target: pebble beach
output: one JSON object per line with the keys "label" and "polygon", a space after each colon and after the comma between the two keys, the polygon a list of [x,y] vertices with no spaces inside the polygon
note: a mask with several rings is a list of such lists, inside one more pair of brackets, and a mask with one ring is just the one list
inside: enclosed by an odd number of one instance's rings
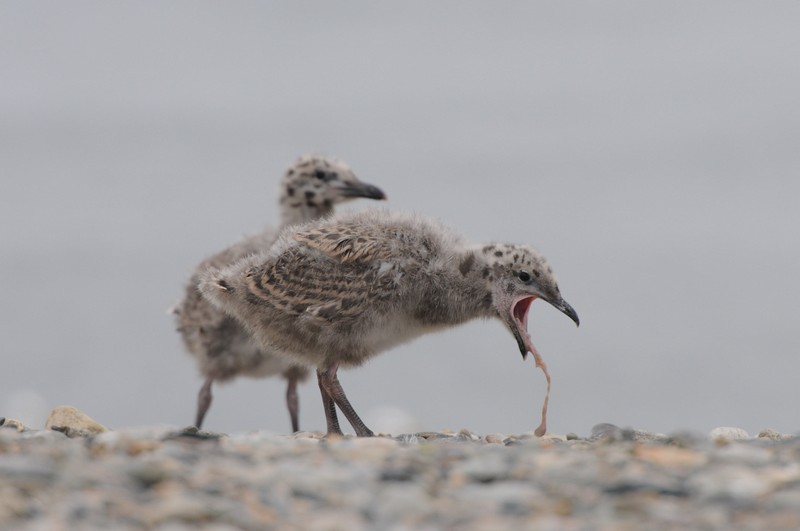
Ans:
{"label": "pebble beach", "polygon": [[372,438],[328,437],[311,431],[287,435],[259,432],[223,434],[164,426],[110,430],[77,413],[74,427],[48,421],[48,429],[30,429],[8,418],[0,428],[0,530],[165,529],[415,530],[436,529],[652,530],[669,529],[800,529],[800,438],[768,429],[752,436],[737,428],[718,428],[707,434],[656,434],[601,423],[584,435],[478,434],[466,430],[377,436]]}

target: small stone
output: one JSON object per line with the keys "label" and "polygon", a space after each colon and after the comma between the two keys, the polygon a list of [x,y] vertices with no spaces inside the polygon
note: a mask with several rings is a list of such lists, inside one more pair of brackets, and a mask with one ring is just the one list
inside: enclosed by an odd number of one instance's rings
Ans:
{"label": "small stone", "polygon": [[454,440],[454,436],[453,432],[449,430],[443,430],[443,432],[421,432],[414,434],[417,437],[424,440],[429,441]]}
{"label": "small stone", "polygon": [[703,440],[701,436],[693,432],[685,431],[679,431],[670,434],[664,442],[673,446],[685,448],[692,448],[698,445]]}
{"label": "small stone", "polygon": [[760,439],[765,439],[778,441],[781,440],[786,440],[794,437],[791,435],[786,435],[779,432],[773,429],[768,428],[759,432],[758,437]]}
{"label": "small stone", "polygon": [[612,424],[606,423],[602,423],[593,427],[589,441],[602,441],[608,443],[623,441],[634,441],[638,442],[659,441],[663,441],[667,440],[667,436],[663,434],[631,428],[621,428]]}
{"label": "small stone", "polygon": [[17,432],[22,432],[26,430],[26,428],[22,422],[17,420],[3,417],[4,418],[0,418],[0,424],[3,428],[16,429]]}
{"label": "small stone", "polygon": [[708,436],[711,441],[717,443],[725,443],[736,440],[746,440],[750,438],[749,434],[744,429],[733,427],[719,427],[712,429]]}
{"label": "small stone", "polygon": [[702,453],[689,449],[673,446],[650,446],[642,445],[634,449],[633,454],[640,459],[668,469],[695,468],[707,463],[708,459]]}
{"label": "small stone", "polygon": [[454,467],[452,474],[462,474],[469,482],[487,483],[504,480],[508,478],[511,474],[510,466],[505,453],[496,453],[501,448],[492,447],[493,452],[478,454]]}
{"label": "small stone", "polygon": [[460,437],[461,439],[475,442],[476,441],[480,441],[480,437],[474,434],[465,428],[458,432],[457,437]]}
{"label": "small stone", "polygon": [[377,448],[377,449],[388,448],[386,449],[397,447],[399,441],[393,438],[377,436],[375,437],[361,437],[352,439],[351,444],[359,448],[370,448],[368,449]]}
{"label": "small stone", "polygon": [[770,495],[766,501],[767,510],[786,510],[796,512],[797,507],[800,507],[800,491],[794,490],[789,491],[779,491]]}
{"label": "small stone", "polygon": [[622,429],[615,425],[608,423],[602,423],[594,426],[591,430],[590,440],[611,439],[617,439],[621,437]]}
{"label": "small stone", "polygon": [[566,439],[567,441],[578,440],[579,438],[580,437],[576,434],[572,432],[566,434]]}
{"label": "small stone", "polygon": [[28,487],[36,485],[40,486],[52,481],[57,477],[57,472],[49,459],[37,456],[13,455],[0,454],[0,475],[3,479],[3,484],[13,484]]}
{"label": "small stone", "polygon": [[132,462],[128,467],[127,470],[128,475],[133,479],[137,481],[139,485],[146,488],[150,488],[158,483],[170,478],[175,474],[175,466],[171,463],[165,464],[166,462],[162,460],[150,459],[143,459]]}
{"label": "small stone", "polygon": [[394,437],[397,441],[403,444],[416,444],[420,442],[420,438],[414,434],[404,434]]}
{"label": "small stone", "polygon": [[732,465],[713,469],[705,473],[692,475],[687,479],[687,485],[692,495],[707,500],[723,501],[728,500],[742,503],[751,502],[769,493],[773,488],[770,479],[759,470],[743,465]]}
{"label": "small stone", "polygon": [[188,440],[196,440],[200,441],[211,440],[217,440],[226,436],[225,434],[213,432],[203,431],[194,426],[190,426],[178,431],[172,431],[167,433],[162,436],[163,440],[179,439]]}
{"label": "small stone", "polygon": [[294,439],[302,439],[313,438],[318,439],[325,435],[318,432],[314,432],[300,431],[293,434]]}
{"label": "small stone", "polygon": [[22,434],[24,438],[30,439],[48,441],[61,441],[68,437],[62,432],[50,430],[28,430]]}
{"label": "small stone", "polygon": [[106,427],[96,422],[83,412],[71,406],[59,406],[51,411],[44,429],[59,431],[72,438],[91,436],[108,431]]}
{"label": "small stone", "polygon": [[319,441],[324,443],[333,444],[343,441],[349,440],[349,436],[335,433],[330,433],[332,434],[327,434]]}
{"label": "small stone", "polygon": [[503,435],[499,434],[489,434],[485,436],[485,441],[490,444],[503,444],[503,442],[505,438]]}

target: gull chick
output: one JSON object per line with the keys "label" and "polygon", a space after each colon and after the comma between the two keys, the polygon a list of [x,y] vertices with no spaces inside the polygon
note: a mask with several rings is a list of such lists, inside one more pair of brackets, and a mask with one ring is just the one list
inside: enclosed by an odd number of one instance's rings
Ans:
{"label": "gull chick", "polygon": [[341,434],[336,407],[345,415],[358,436],[370,436],[374,433],[362,422],[347,398],[336,374],[339,367],[355,367],[381,352],[419,336],[479,318],[498,318],[513,335],[524,359],[528,351],[541,361],[527,331],[527,315],[531,302],[540,297],[579,324],[577,313],[562,297],[551,267],[542,255],[530,246],[502,244],[475,245],[465,242],[458,234],[437,222],[422,217],[376,209],[358,213],[348,213],[286,229],[270,249],[220,270],[209,269],[199,283],[203,296],[244,324],[263,348],[299,365],[315,367],[326,416],[328,434]]}
{"label": "gull chick", "polygon": [[225,382],[238,376],[263,377],[280,374],[287,380],[286,398],[293,431],[299,431],[298,413],[297,383],[307,378],[308,370],[273,354],[270,349],[256,342],[239,322],[204,299],[197,287],[203,271],[209,268],[220,268],[230,265],[247,256],[269,248],[274,243],[281,227],[323,217],[332,213],[335,205],[354,198],[386,199],[384,193],[377,187],[360,181],[345,163],[328,157],[307,155],[296,161],[285,173],[281,183],[280,205],[282,224],[278,229],[268,229],[248,237],[208,258],[197,266],[187,285],[184,297],[175,307],[177,325],[187,350],[194,357],[205,380],[199,392],[195,425],[200,428],[212,401],[211,387],[214,381]]}

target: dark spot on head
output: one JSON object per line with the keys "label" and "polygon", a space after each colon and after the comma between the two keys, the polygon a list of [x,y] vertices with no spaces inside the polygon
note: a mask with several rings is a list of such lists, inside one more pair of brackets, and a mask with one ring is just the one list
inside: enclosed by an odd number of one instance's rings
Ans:
{"label": "dark spot on head", "polygon": [[462,259],[459,265],[459,269],[462,275],[466,276],[468,272],[472,269],[474,262],[475,258],[474,254],[470,252],[469,254]]}
{"label": "dark spot on head", "polygon": [[287,186],[287,193],[289,196],[293,196],[295,192],[295,188],[291,186]]}
{"label": "dark spot on head", "polygon": [[315,197],[316,193],[317,192],[311,191],[306,191],[305,194],[306,199],[311,199]]}
{"label": "dark spot on head", "polygon": [[496,247],[493,245],[487,245],[482,248],[482,251],[485,255],[486,254],[492,251]]}
{"label": "dark spot on head", "polygon": [[483,268],[482,274],[483,278],[488,278],[490,274],[490,269],[488,266]]}
{"label": "dark spot on head", "polygon": [[534,269],[533,268],[532,273],[536,278],[539,278],[541,274],[538,270]]}
{"label": "dark spot on head", "polygon": [[327,199],[326,198],[323,202],[323,206],[326,208],[332,208],[332,204],[331,200]]}
{"label": "dark spot on head", "polygon": [[287,171],[287,175],[290,176],[294,175],[294,169],[290,169]]}
{"label": "dark spot on head", "polygon": [[519,254],[515,254],[513,257],[513,259],[515,263],[518,262],[519,258]]}
{"label": "dark spot on head", "polygon": [[494,255],[497,257],[501,257],[503,256],[503,252],[499,250],[494,253]]}
{"label": "dark spot on head", "polygon": [[513,293],[515,288],[514,289],[514,285],[512,283],[508,283],[506,287],[506,292],[509,294]]}

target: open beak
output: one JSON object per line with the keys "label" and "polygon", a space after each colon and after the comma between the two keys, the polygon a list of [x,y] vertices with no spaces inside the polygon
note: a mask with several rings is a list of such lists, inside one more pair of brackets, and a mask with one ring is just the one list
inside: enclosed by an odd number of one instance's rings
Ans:
{"label": "open beak", "polygon": [[[523,359],[525,359],[528,352],[536,356],[538,355],[527,329],[527,318],[531,303],[538,297],[530,294],[519,298],[512,302],[510,314],[511,322],[507,322],[518,344]],[[576,312],[567,302],[562,299],[554,302],[544,299],[545,300],[570,318],[579,327],[579,318]]]}
{"label": "open beak", "polygon": [[343,197],[352,198],[357,198],[361,197],[378,200],[385,200],[387,195],[379,188],[373,185],[365,183],[358,182],[356,183],[343,183],[340,192]]}

